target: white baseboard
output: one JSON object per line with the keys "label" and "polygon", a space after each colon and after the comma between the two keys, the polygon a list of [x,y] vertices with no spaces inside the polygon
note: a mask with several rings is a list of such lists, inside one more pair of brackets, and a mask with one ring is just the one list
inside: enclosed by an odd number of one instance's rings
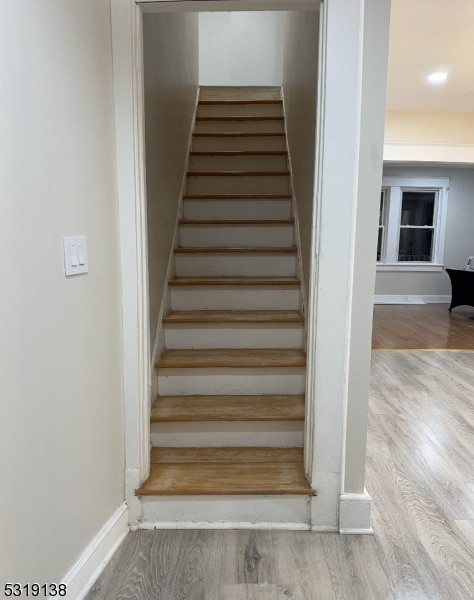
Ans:
{"label": "white baseboard", "polygon": [[309,531],[311,526],[307,523],[294,523],[290,522],[286,523],[239,521],[231,521],[212,523],[214,522],[198,522],[192,521],[172,522],[156,522],[158,523],[145,522],[141,523],[138,529],[149,530],[185,530],[189,529],[222,530],[237,530],[241,529],[246,530],[273,530],[296,531]]}
{"label": "white baseboard", "polygon": [[374,304],[417,304],[440,303],[450,303],[451,299],[450,295],[374,295]]}
{"label": "white baseboard", "polygon": [[128,532],[128,509],[126,503],[123,503],[110,518],[82,553],[78,560],[63,578],[62,583],[65,583],[67,587],[67,597],[73,600],[82,600],[98,577]]}
{"label": "white baseboard", "polygon": [[370,520],[371,516],[371,498],[365,489],[363,494],[341,494],[340,498],[339,513],[339,532],[342,534],[373,534]]}

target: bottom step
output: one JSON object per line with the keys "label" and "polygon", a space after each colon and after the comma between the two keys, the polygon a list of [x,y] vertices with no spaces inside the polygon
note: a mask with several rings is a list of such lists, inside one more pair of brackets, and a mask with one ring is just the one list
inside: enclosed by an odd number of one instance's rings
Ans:
{"label": "bottom step", "polygon": [[[280,495],[284,494],[309,496],[317,494],[305,480],[302,458],[300,449],[287,448],[232,448],[201,448],[165,449],[153,449],[150,476],[137,491],[136,495]],[[168,462],[172,457],[178,462]],[[284,462],[286,455],[288,462]]]}

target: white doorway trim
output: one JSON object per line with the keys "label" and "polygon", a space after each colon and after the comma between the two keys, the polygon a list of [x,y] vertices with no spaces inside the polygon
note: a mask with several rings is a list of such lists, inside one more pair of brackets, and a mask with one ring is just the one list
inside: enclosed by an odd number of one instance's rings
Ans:
{"label": "white doorway trim", "polygon": [[122,281],[124,418],[125,444],[125,499],[129,507],[130,527],[138,527],[141,516],[141,504],[134,492],[148,476],[150,467],[149,458],[150,437],[149,427],[151,376],[149,326],[146,204],[143,71],[142,40],[143,12],[247,10],[319,10],[321,0],[157,0],[144,0],[140,3],[133,0],[111,0],[111,12],[114,76],[117,170]]}
{"label": "white doorway trim", "polygon": [[[370,350],[367,342],[370,329],[375,271],[371,237],[375,238],[378,205],[377,178],[382,167],[384,86],[390,0],[326,0],[323,4],[321,59],[324,63],[320,81],[319,125],[310,289],[308,352],[307,419],[305,447],[308,476],[320,495],[313,500],[312,529],[338,531],[341,508],[346,522],[344,529],[358,532],[370,530],[370,500],[363,487],[364,480]],[[142,11],[182,10],[258,10],[319,9],[319,0],[290,3],[286,0],[163,0],[157,1],[111,0],[116,134],[122,277],[124,402],[125,412],[125,498],[128,503],[131,527],[138,527],[141,515],[141,504],[134,491],[149,473],[150,350],[149,333],[142,46]],[[373,259],[374,274],[368,269]]]}
{"label": "white doorway trim", "polygon": [[146,205],[144,123],[143,73],[142,48],[142,14],[140,8],[132,0],[113,0],[111,4],[117,167],[122,284],[123,368],[125,457],[125,499],[129,508],[129,525],[136,526],[141,514],[141,504],[134,492],[149,473],[149,419],[151,382],[149,326]]}

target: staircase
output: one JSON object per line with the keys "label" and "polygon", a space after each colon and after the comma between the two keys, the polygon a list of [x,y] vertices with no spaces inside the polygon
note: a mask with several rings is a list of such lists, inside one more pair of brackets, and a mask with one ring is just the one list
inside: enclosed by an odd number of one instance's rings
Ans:
{"label": "staircase", "polygon": [[171,311],[163,320],[165,350],[156,362],[159,395],[151,410],[151,475],[136,493],[144,499],[156,497],[204,496],[208,498],[226,496],[264,498],[303,497],[305,502],[314,492],[305,479],[303,465],[304,397],[306,357],[303,348],[304,327],[288,159],[280,90],[276,88],[201,88],[179,230],[179,245],[174,249],[175,275],[169,281]]}

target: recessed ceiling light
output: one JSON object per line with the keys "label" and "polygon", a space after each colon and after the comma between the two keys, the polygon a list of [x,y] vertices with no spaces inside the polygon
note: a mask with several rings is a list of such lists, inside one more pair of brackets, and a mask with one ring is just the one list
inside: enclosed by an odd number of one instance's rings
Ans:
{"label": "recessed ceiling light", "polygon": [[428,81],[433,84],[441,84],[446,82],[448,75],[446,72],[434,72],[427,77]]}

